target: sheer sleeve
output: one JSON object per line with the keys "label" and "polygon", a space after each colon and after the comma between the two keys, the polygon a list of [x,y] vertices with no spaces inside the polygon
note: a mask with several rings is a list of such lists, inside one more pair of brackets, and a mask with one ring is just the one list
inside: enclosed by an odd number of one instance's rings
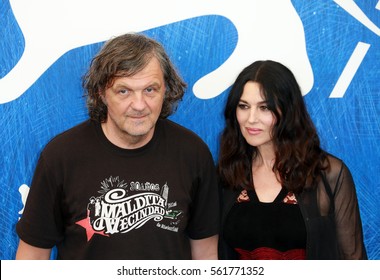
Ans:
{"label": "sheer sleeve", "polygon": [[331,164],[331,171],[328,175],[334,196],[335,212],[336,228],[338,244],[343,258],[346,259],[367,259],[367,256],[363,239],[362,225],[356,191],[352,176],[347,166],[343,162],[336,159],[332,159]]}

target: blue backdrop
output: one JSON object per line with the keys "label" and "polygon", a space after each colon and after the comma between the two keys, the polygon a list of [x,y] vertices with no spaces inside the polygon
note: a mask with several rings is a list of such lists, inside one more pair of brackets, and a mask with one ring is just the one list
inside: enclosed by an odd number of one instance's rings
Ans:
{"label": "blue backdrop", "polygon": [[[14,259],[18,238],[15,232],[15,225],[21,215],[38,156],[45,144],[55,135],[85,120],[87,116],[81,81],[92,57],[99,49],[103,42],[114,34],[131,31],[142,32],[160,41],[165,47],[188,84],[188,90],[176,113],[171,118],[199,134],[207,142],[216,160],[218,149],[218,138],[223,125],[223,108],[229,86],[243,66],[250,64],[254,58],[279,59],[294,65],[297,76],[304,88],[304,97],[317,128],[324,148],[344,160],[352,172],[357,187],[366,245],[370,259],[380,259],[380,185],[378,177],[380,172],[380,94],[380,28],[380,4],[379,0],[307,1],[298,0],[288,1],[194,1],[181,1],[181,7],[174,1],[143,1],[139,4],[132,1],[104,1],[104,7],[114,4],[125,6],[112,8],[125,11],[125,27],[110,17],[101,23],[93,22],[88,26],[85,17],[101,19],[91,15],[92,10],[102,10],[90,1],[16,1],[0,0],[0,233],[0,259]],[[58,23],[53,21],[58,17],[41,18],[55,12],[52,2],[59,5],[61,15],[66,15]],[[160,16],[151,17],[144,7],[156,5],[159,2],[162,12],[154,12]],[[269,14],[268,3],[272,5],[270,14],[255,22],[250,18],[257,15],[255,8]],[[306,63],[301,52],[291,54],[292,47],[287,45],[292,42],[306,52]],[[284,19],[294,19],[293,25],[286,32],[281,29],[284,25]],[[132,13],[137,19],[132,22],[127,22]],[[210,76],[216,69],[221,69],[221,74]],[[277,43],[267,43],[272,39],[280,38]],[[204,84],[196,85],[205,77]],[[296,70],[298,64],[304,67]],[[263,45],[262,49],[255,47]]]}

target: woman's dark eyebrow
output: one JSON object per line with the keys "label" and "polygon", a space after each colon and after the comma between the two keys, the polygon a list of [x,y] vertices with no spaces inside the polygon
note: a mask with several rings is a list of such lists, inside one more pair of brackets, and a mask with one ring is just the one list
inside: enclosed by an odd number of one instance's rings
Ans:
{"label": "woman's dark eyebrow", "polygon": [[241,99],[240,98],[239,103],[241,102],[247,104],[249,103],[243,99]]}
{"label": "woman's dark eyebrow", "polygon": [[263,104],[267,105],[269,103],[266,101],[262,101],[257,103],[260,105],[265,105]]}

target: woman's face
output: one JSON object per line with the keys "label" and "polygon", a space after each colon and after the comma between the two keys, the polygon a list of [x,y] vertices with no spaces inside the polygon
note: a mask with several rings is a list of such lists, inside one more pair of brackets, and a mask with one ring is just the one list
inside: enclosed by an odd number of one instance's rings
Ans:
{"label": "woman's face", "polygon": [[266,100],[264,100],[260,85],[258,83],[249,81],[245,84],[244,89],[236,110],[236,116],[243,136],[249,145],[259,148],[268,146],[272,146],[272,132],[276,119],[272,111],[268,109]]}

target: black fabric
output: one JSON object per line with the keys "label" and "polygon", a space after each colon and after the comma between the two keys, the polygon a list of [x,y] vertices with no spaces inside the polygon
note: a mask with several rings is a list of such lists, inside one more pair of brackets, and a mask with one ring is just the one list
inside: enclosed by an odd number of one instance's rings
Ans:
{"label": "black fabric", "polygon": [[227,243],[233,248],[238,248],[250,251],[262,247],[266,247],[278,250],[284,252],[293,249],[305,249],[306,245],[306,231],[304,222],[299,208],[297,204],[287,204],[283,202],[288,192],[283,188],[272,203],[264,203],[259,201],[254,190],[249,190],[248,195],[251,201],[236,203],[234,204],[228,214],[225,221],[223,235]]}
{"label": "black fabric", "polygon": [[[306,248],[307,259],[317,259],[321,260],[338,259],[367,259],[367,255],[363,237],[362,225],[355,186],[350,172],[346,165],[339,159],[331,155],[328,156],[331,167],[326,173],[321,174],[322,178],[317,186],[311,189],[305,189],[297,198],[306,228],[307,235]],[[219,248],[219,257],[222,259],[237,259],[237,254],[226,242],[225,237],[223,236],[225,220],[229,212],[241,190],[234,190],[227,186],[220,186],[222,201],[222,215]]]}
{"label": "black fabric", "polygon": [[50,248],[56,245],[59,259],[191,259],[191,253],[189,239],[200,239],[209,237],[218,233],[218,196],[215,166],[210,152],[206,144],[194,133],[168,120],[159,120],[152,140],[142,148],[132,150],[122,149],[111,144],[104,135],[99,124],[87,121],[71,129],[56,137],[49,143],[41,154],[32,183],[23,216],[17,225],[17,232],[22,240],[34,246],[45,248]]}

